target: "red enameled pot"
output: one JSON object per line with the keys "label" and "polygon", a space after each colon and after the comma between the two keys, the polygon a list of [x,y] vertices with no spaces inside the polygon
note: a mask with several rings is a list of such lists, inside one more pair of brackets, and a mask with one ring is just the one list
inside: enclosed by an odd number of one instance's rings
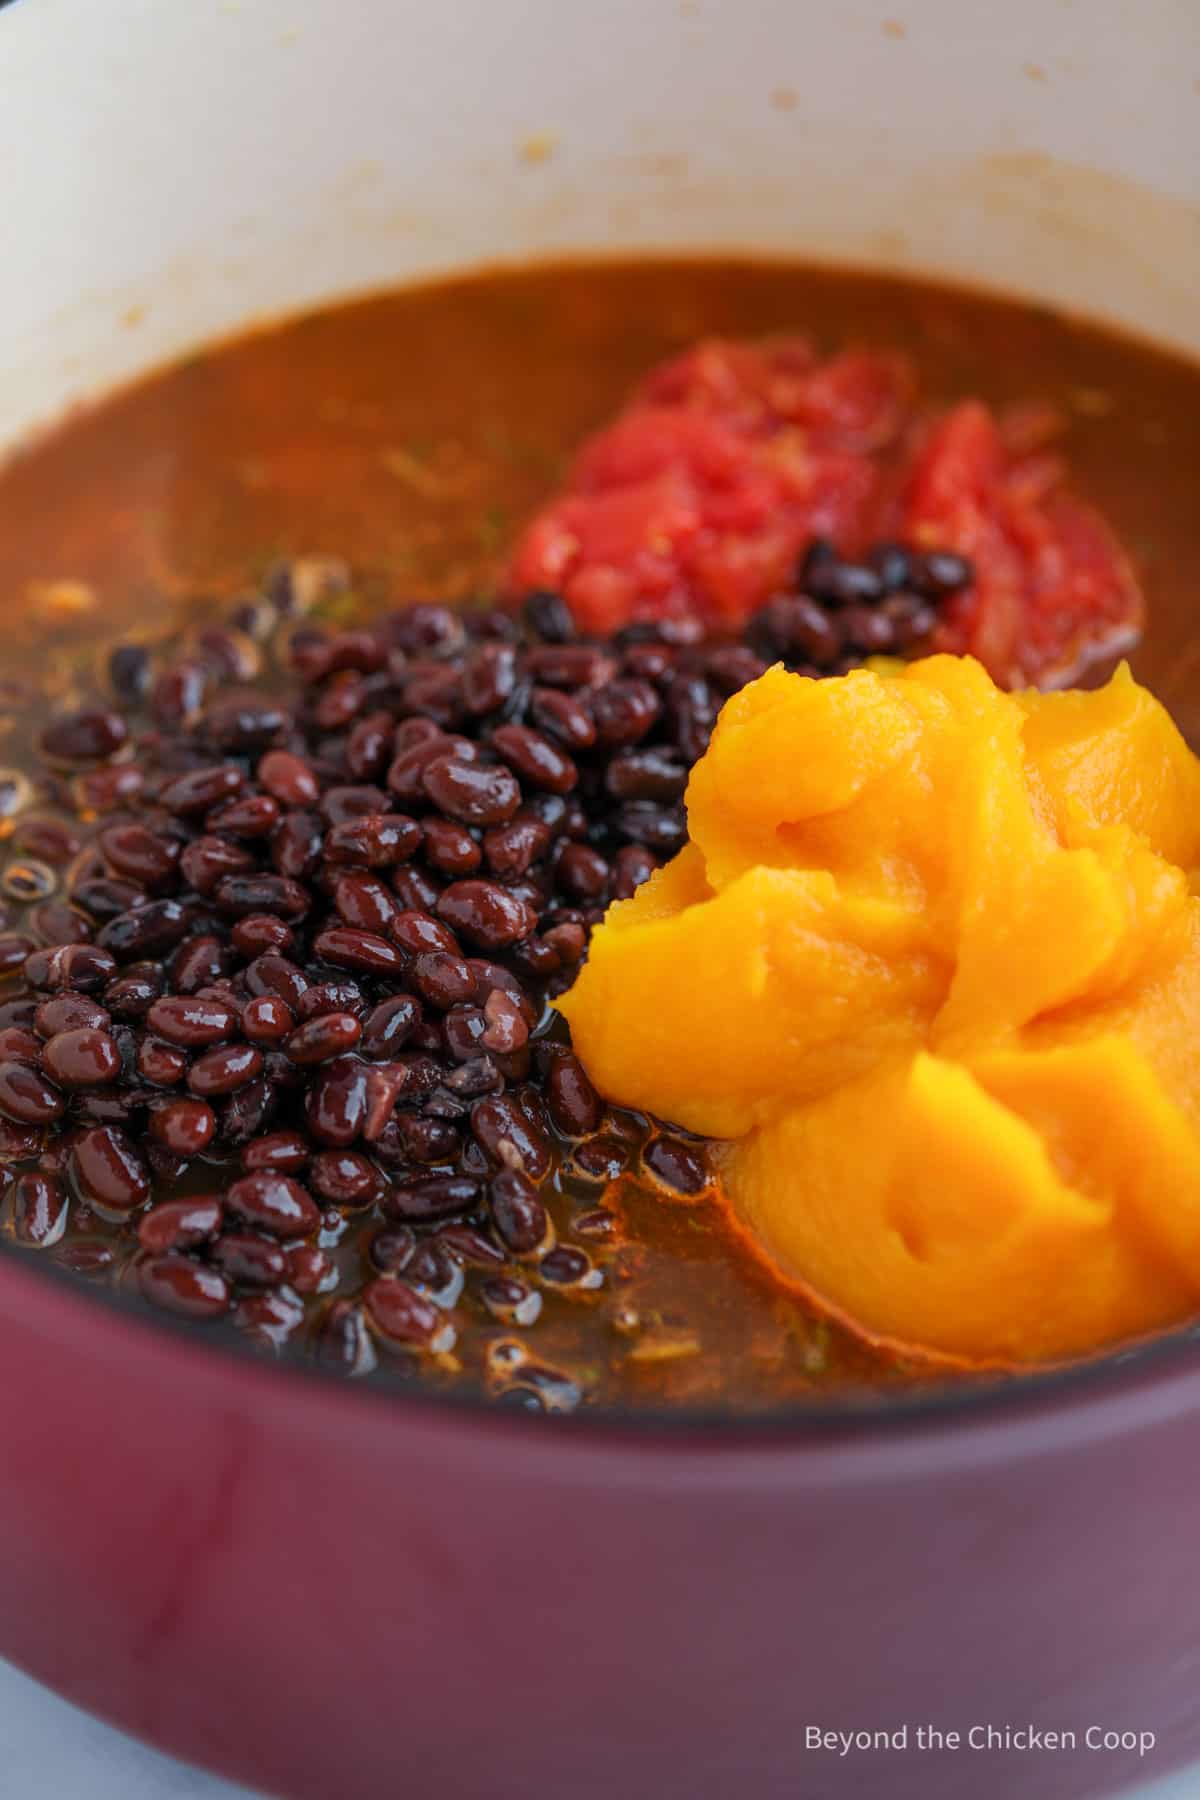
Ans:
{"label": "red enameled pot", "polygon": [[[205,1343],[0,1252],[0,1651],[72,1698],[167,1749],[294,1800],[378,1800],[439,1789],[466,1800],[525,1795],[721,1800],[740,1787],[764,1799],[887,1793],[891,1798],[1106,1794],[1200,1754],[1195,1674],[1200,1634],[1194,1495],[1200,1480],[1200,1348],[1177,1339],[1082,1373],[1042,1378],[1004,1394],[949,1397],[839,1419],[816,1412],[754,1425],[535,1419],[372,1391]],[[972,1747],[986,1728],[1074,1731],[1077,1748],[1033,1753]],[[906,1728],[908,1748],[817,1749],[812,1734]],[[959,1731],[960,1749],[919,1749],[917,1730]],[[1134,1739],[1123,1747],[1088,1747],[1088,1728]]]}

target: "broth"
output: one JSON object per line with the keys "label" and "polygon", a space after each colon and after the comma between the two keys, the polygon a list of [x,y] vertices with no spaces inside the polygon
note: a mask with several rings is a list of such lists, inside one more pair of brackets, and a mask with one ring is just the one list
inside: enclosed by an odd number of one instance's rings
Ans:
{"label": "broth", "polygon": [[[1200,690],[1191,622],[1192,570],[1200,543],[1192,489],[1200,458],[1200,369],[1150,348],[1036,307],[896,278],[762,262],[676,261],[563,265],[487,273],[343,304],[204,351],[75,417],[10,461],[0,475],[0,595],[10,633],[9,675],[32,674],[66,696],[85,683],[110,645],[215,616],[277,560],[328,551],[353,562],[367,607],[488,592],[519,524],[552,488],[578,439],[609,417],[646,367],[700,336],[803,330],[827,348],[861,340],[910,353],[931,399],[976,394],[997,403],[1047,399],[1066,410],[1075,487],[1103,510],[1140,563],[1151,621],[1133,664],[1194,740],[1200,739]],[[586,1401],[631,1406],[669,1402],[749,1411],[824,1391],[920,1380],[920,1373],[870,1350],[781,1291],[732,1233],[715,1201],[675,1201],[631,1177],[605,1187],[561,1169],[548,1185],[560,1240],[573,1243],[572,1220],[605,1201],[618,1215],[614,1242],[586,1245],[605,1275],[599,1291],[543,1295],[542,1315],[529,1331],[501,1326],[466,1294],[454,1356],[421,1365],[434,1382],[479,1381],[489,1348],[515,1337],[542,1363],[577,1377]],[[365,1228],[356,1225],[337,1245],[337,1258],[352,1264]],[[405,1359],[382,1358],[381,1379],[416,1371]],[[17,729],[5,759],[19,765],[29,752]]]}

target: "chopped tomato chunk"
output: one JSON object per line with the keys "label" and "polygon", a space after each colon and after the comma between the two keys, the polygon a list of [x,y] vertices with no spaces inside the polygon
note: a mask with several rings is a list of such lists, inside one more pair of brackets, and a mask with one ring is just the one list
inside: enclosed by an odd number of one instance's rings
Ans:
{"label": "chopped tomato chunk", "polygon": [[984,404],[970,399],[936,419],[917,410],[914,372],[900,356],[853,349],[820,361],[806,339],[788,338],[754,343],[708,340],[652,371],[616,420],[581,446],[562,492],[533,519],[519,541],[508,572],[509,590],[559,589],[584,630],[606,633],[632,621],[695,613],[709,624],[736,627],[775,593],[794,587],[798,560],[817,537],[852,555],[882,536],[969,557],[974,583],[944,604],[936,647],[973,652],[999,680],[1012,684],[1066,675],[1092,650],[1135,635],[1142,613],[1141,593],[1127,559],[1099,514],[1065,491],[1063,461],[1048,445],[1056,432],[1053,411],[1041,403],[1015,409],[1000,422]]}

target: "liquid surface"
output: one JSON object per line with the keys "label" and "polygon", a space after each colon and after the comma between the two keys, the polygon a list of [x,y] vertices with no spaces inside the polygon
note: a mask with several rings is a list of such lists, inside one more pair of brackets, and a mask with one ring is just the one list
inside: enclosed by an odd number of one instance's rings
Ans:
{"label": "liquid surface", "polygon": [[[608,417],[647,366],[705,333],[810,332],[824,349],[861,341],[911,353],[931,399],[1051,400],[1073,421],[1066,445],[1077,490],[1103,510],[1142,566],[1152,622],[1134,669],[1168,704],[1192,742],[1200,738],[1200,653],[1191,626],[1198,547],[1193,484],[1200,461],[1200,369],[1038,309],[912,282],[754,263],[669,262],[537,268],[399,292],[328,310],[201,354],[81,415],[16,458],[0,474],[0,602],[11,631],[8,673],[30,672],[67,697],[93,674],[100,650],[131,634],[157,637],[245,591],[276,557],[331,551],[352,561],[371,605],[486,591],[521,521],[548,492],[577,440]],[[529,1336],[540,1359],[598,1370],[594,1397],[616,1403],[778,1404],[832,1385],[895,1380],[905,1372],[853,1344],[778,1290],[729,1235],[715,1206],[665,1203],[658,1192],[624,1182],[616,1195],[625,1244],[600,1293],[555,1301]],[[634,1357],[618,1316],[633,1309],[664,1353]]]}

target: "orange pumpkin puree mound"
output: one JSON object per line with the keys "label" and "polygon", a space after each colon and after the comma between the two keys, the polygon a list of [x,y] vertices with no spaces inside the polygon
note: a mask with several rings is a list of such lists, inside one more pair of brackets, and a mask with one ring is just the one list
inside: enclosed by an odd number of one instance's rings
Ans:
{"label": "orange pumpkin puree mound", "polygon": [[1163,708],[1122,669],[1101,691],[1005,694],[972,659],[935,655],[892,676],[864,670],[815,681],[775,668],[729,699],[688,787],[689,845],[594,932],[587,964],[560,1006],[591,1076],[607,1096],[729,1142],[723,1158],[727,1192],[738,1217],[775,1267],[872,1338],[971,1363],[1055,1361],[1176,1323],[1200,1311],[1200,910],[1193,873],[1200,861],[1200,767]]}

